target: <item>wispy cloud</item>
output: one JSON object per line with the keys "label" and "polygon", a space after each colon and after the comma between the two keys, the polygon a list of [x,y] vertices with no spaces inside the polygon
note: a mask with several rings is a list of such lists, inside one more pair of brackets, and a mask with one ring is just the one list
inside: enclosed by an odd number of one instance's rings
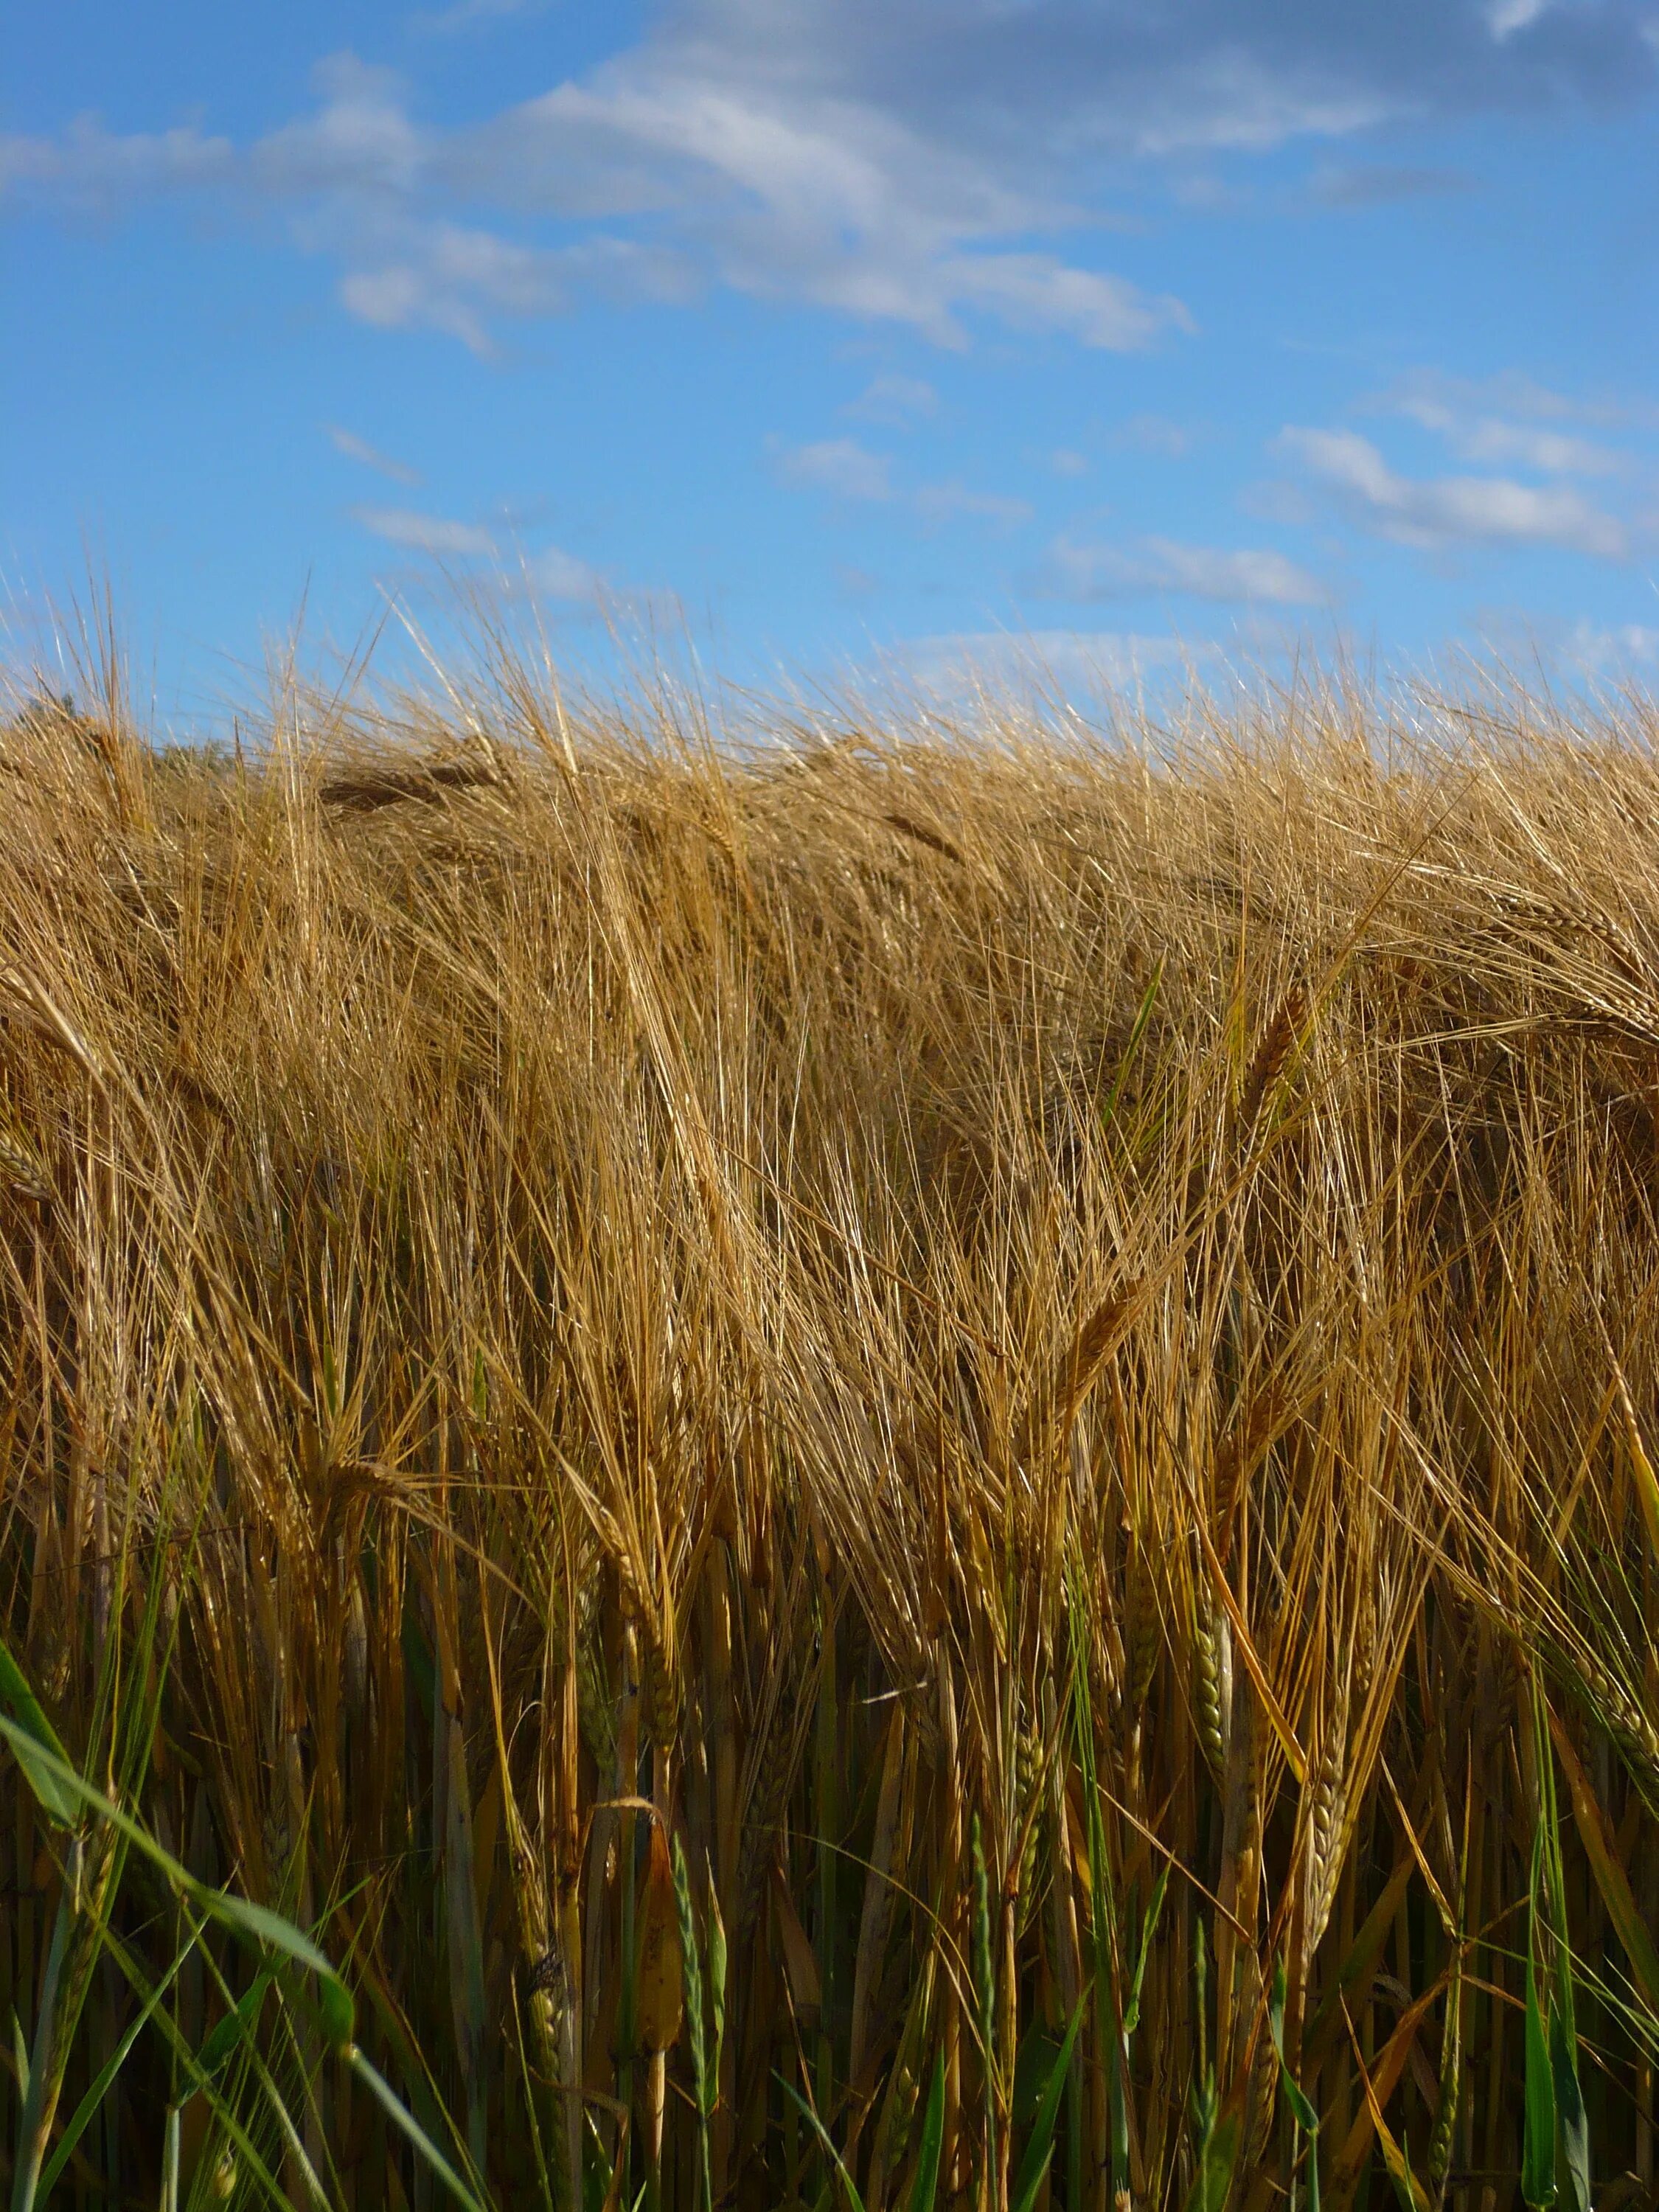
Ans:
{"label": "wispy cloud", "polygon": [[1207,600],[1293,606],[1325,605],[1333,599],[1332,588],[1306,568],[1275,550],[1233,550],[1182,544],[1159,537],[1144,538],[1130,546],[1096,545],[1063,536],[1050,548],[1045,579],[1047,588],[1058,596],[1083,600],[1149,596],[1192,596]]}
{"label": "wispy cloud", "polygon": [[486,353],[491,319],[544,318],[591,288],[686,300],[712,280],[760,297],[806,301],[865,320],[901,322],[943,346],[963,347],[976,319],[1118,351],[1141,348],[1192,320],[1181,302],[1028,242],[1033,232],[1079,227],[1084,212],[905,112],[905,103],[848,95],[803,40],[793,71],[786,64],[787,21],[769,21],[762,46],[781,66],[757,73],[753,38],[736,41],[717,3],[580,79],[568,80],[472,127],[441,131],[417,120],[400,77],[344,54],[318,66],[315,107],[244,148],[188,130],[159,137],[111,135],[92,120],[59,138],[0,140],[0,179],[45,198],[123,204],[144,193],[198,185],[294,207],[295,238],[342,264],[338,295],[349,313],[381,327],[433,328]]}
{"label": "wispy cloud", "polygon": [[901,487],[894,482],[892,457],[872,451],[857,439],[847,436],[791,446],[773,441],[769,452],[775,479],[787,489],[820,493],[851,503],[900,505],[931,527],[970,519],[1012,528],[1031,519],[1030,503],[1021,498],[982,491],[958,478]]}
{"label": "wispy cloud", "polygon": [[1440,198],[1473,190],[1474,179],[1465,172],[1443,167],[1370,164],[1334,165],[1318,168],[1312,180],[1312,197],[1319,205],[1337,210],[1373,208],[1414,199]]}
{"label": "wispy cloud", "polygon": [[1453,376],[1439,371],[1419,370],[1400,379],[1370,404],[1376,410],[1413,414],[1427,422],[1432,414],[1446,422],[1462,423],[1479,418],[1550,423],[1570,423],[1607,430],[1659,430],[1659,403],[1615,393],[1571,394],[1553,390],[1523,373],[1511,370],[1478,379]]}
{"label": "wispy cloud", "polygon": [[1198,326],[1186,306],[1170,295],[1151,295],[1121,277],[1067,264],[1052,253],[1001,252],[949,257],[936,265],[933,302],[915,318],[919,326],[945,345],[965,343],[955,312],[957,307],[980,309],[1017,330],[1063,334],[1102,351],[1132,352],[1148,347],[1169,329],[1191,333]]}
{"label": "wispy cloud", "polygon": [[510,590],[526,590],[541,599],[586,604],[607,597],[619,601],[631,595],[612,592],[599,572],[584,561],[556,546],[530,552],[504,546],[493,530],[475,522],[430,515],[413,509],[354,507],[351,518],[372,535],[401,550],[454,563],[488,563],[499,571],[501,582]]}
{"label": "wispy cloud", "polygon": [[1432,375],[1419,374],[1404,379],[1370,404],[1370,411],[1407,418],[1443,440],[1457,459],[1481,465],[1517,466],[1542,474],[1620,477],[1636,474],[1641,465],[1632,453],[1561,426],[1565,422],[1598,419],[1571,400],[1522,380],[1492,380],[1480,386]]}
{"label": "wispy cloud", "polygon": [[1495,417],[1459,418],[1448,410],[1421,400],[1402,403],[1398,410],[1442,437],[1458,458],[1480,464],[1518,465],[1542,473],[1603,477],[1626,474],[1632,466],[1629,457],[1597,442],[1535,423],[1516,423]]}
{"label": "wispy cloud", "polygon": [[96,115],[82,115],[57,139],[0,133],[0,191],[27,194],[50,203],[62,203],[73,210],[117,214],[146,198],[220,186],[234,179],[239,161],[237,150],[227,137],[203,134],[194,125],[158,133],[112,134]]}
{"label": "wispy cloud", "polygon": [[455,0],[455,4],[439,9],[417,10],[410,19],[410,27],[416,32],[446,33],[475,28],[483,25],[543,14],[553,0]]}
{"label": "wispy cloud", "polygon": [[1390,467],[1376,445],[1354,431],[1290,427],[1277,440],[1278,452],[1300,465],[1358,524],[1400,544],[1436,553],[1466,546],[1556,548],[1617,561],[1630,550],[1630,532],[1622,520],[1592,505],[1577,489],[1565,484],[1533,485],[1499,477],[1449,476],[1426,479],[1405,477]]}
{"label": "wispy cloud", "polygon": [[[211,192],[216,208],[288,206],[300,244],[335,261],[347,310],[385,327],[428,327],[487,351],[497,323],[557,313],[596,287],[684,301],[711,285],[908,328],[942,345],[964,346],[986,325],[1116,351],[1147,347],[1193,326],[1182,301],[1099,265],[1113,211],[1103,181],[1127,161],[1266,152],[1295,140],[1334,140],[1398,119],[1617,106],[1652,94],[1659,72],[1644,0],[1407,0],[1395,9],[1284,9],[1278,0],[1170,0],[1157,9],[1081,8],[1075,0],[1023,0],[1019,7],[927,0],[681,0],[648,12],[635,42],[601,63],[457,128],[426,121],[402,78],[345,54],[319,66],[311,107],[249,143],[198,129],[119,135],[86,118],[59,136],[0,139],[0,180],[44,202],[124,208],[161,191]],[[1431,188],[1431,171],[1331,170],[1324,189],[1340,204]],[[507,0],[451,0],[429,19],[455,27],[523,9]]]}
{"label": "wispy cloud", "polygon": [[329,423],[323,425],[325,433],[337,450],[343,456],[405,487],[416,487],[422,479],[416,471],[379,451],[367,441],[341,426]]}
{"label": "wispy cloud", "polygon": [[611,592],[601,574],[586,562],[559,548],[549,547],[526,557],[523,567],[532,591],[544,598],[569,602],[587,602],[610,596],[639,598],[639,594],[619,595]]}
{"label": "wispy cloud", "polygon": [[973,696],[986,687],[1052,696],[1055,692],[1088,695],[1135,688],[1144,683],[1192,673],[1217,657],[1218,647],[1209,641],[1188,641],[1169,634],[1049,629],[1019,632],[989,631],[951,633],[915,638],[893,647],[889,657],[927,689],[949,696]]}
{"label": "wispy cloud", "polygon": [[892,496],[890,457],[872,453],[854,438],[842,437],[775,449],[772,465],[779,482],[791,489],[821,491],[843,500],[864,502],[884,501]]}
{"label": "wispy cloud", "polygon": [[1486,0],[1486,17],[1493,38],[1501,43],[1531,27],[1548,12],[1553,0]]}
{"label": "wispy cloud", "polygon": [[532,248],[483,230],[447,222],[404,228],[384,240],[375,264],[349,271],[339,283],[341,301],[359,319],[383,329],[430,329],[455,337],[483,358],[498,351],[491,325],[499,317],[523,321],[564,311],[580,289],[678,302],[696,289],[696,278],[686,264],[670,253],[623,240],[598,240],[558,250]]}
{"label": "wispy cloud", "polygon": [[885,373],[874,378],[858,398],[846,404],[842,410],[848,416],[902,429],[935,414],[938,405],[938,391],[930,381],[912,376]]}
{"label": "wispy cloud", "polygon": [[920,486],[913,495],[912,504],[925,522],[938,526],[957,520],[976,520],[1012,528],[1031,520],[1033,510],[1028,500],[973,489],[958,478]]}
{"label": "wispy cloud", "polygon": [[1564,657],[1591,675],[1612,678],[1650,669],[1659,663],[1659,627],[1633,623],[1604,626],[1582,617],[1569,635],[1563,649]]}
{"label": "wispy cloud", "polygon": [[1111,433],[1110,443],[1118,449],[1137,451],[1170,459],[1183,459],[1192,449],[1193,434],[1187,427],[1168,417],[1153,412],[1140,412],[1128,418]]}
{"label": "wispy cloud", "polygon": [[425,554],[442,559],[491,559],[498,556],[498,548],[493,533],[481,525],[422,514],[413,510],[358,506],[351,509],[352,519],[372,535],[400,550]]}

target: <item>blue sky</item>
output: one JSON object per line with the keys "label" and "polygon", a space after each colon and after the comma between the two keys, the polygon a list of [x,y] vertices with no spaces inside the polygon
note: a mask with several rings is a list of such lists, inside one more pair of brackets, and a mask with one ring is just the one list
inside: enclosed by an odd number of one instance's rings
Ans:
{"label": "blue sky", "polygon": [[18,637],[105,574],[163,715],[186,720],[239,688],[304,604],[309,639],[349,644],[391,598],[431,619],[437,566],[537,604],[559,651],[603,659],[606,630],[675,629],[732,676],[834,670],[891,652],[925,671],[1018,649],[1112,673],[1292,637],[1419,661],[1457,640],[1529,641],[1565,668],[1659,664],[1659,0],[710,0],[578,8],[573,0],[302,0],[254,11],[188,0],[60,0],[10,12],[0,52],[0,592]]}

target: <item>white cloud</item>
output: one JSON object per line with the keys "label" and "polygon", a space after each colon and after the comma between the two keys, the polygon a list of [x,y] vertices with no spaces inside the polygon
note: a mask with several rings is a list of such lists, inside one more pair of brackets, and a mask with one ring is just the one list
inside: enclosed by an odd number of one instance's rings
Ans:
{"label": "white cloud", "polygon": [[1436,552],[1462,545],[1554,547],[1608,559],[1622,559],[1629,551],[1629,532],[1623,521],[1594,506],[1568,485],[1533,486],[1500,477],[1449,477],[1418,480],[1396,474],[1373,443],[1353,431],[1291,428],[1277,440],[1278,450],[1304,465],[1360,523],[1399,543]]}
{"label": "white cloud", "polygon": [[963,632],[920,637],[894,647],[888,656],[926,688],[949,696],[972,696],[981,690],[1023,691],[1049,698],[1056,692],[1089,695],[1134,688],[1144,682],[1195,672],[1219,652],[1215,643],[1169,635],[1050,629],[1023,632]]}
{"label": "white cloud", "polygon": [[876,596],[880,588],[879,580],[869,571],[854,564],[839,564],[834,571],[837,596],[845,603],[857,605],[867,602]]}
{"label": "white cloud", "polygon": [[404,82],[396,71],[364,63],[348,52],[319,62],[311,75],[319,101],[314,112],[283,126],[252,144],[242,164],[247,184],[262,197],[285,198],[343,191],[396,198],[407,197],[421,181],[429,155],[426,137],[407,112]]}
{"label": "white cloud", "polygon": [[495,349],[486,316],[491,311],[523,316],[552,313],[563,305],[566,296],[556,256],[519,246],[489,233],[444,222],[411,232],[400,255],[345,273],[338,287],[343,303],[356,318],[382,329],[428,328],[457,337],[476,353],[485,356]]}
{"label": "white cloud", "polygon": [[823,491],[843,500],[872,502],[886,501],[892,495],[890,459],[872,453],[854,438],[843,437],[776,449],[772,465],[780,482],[792,489]]}
{"label": "white cloud", "polygon": [[59,139],[0,133],[0,190],[32,189],[40,195],[61,199],[74,209],[112,213],[125,212],[136,200],[164,193],[220,186],[234,174],[238,155],[229,139],[203,134],[192,125],[155,134],[112,135],[96,115],[77,117]]}
{"label": "white cloud", "polygon": [[407,487],[416,487],[421,480],[417,471],[385,454],[349,430],[331,422],[323,426],[326,435],[338,452],[347,458]]}
{"label": "white cloud", "polygon": [[[905,113],[905,103],[837,90],[830,70],[787,66],[787,24],[767,23],[763,46],[781,65],[756,71],[754,48],[693,35],[683,16],[678,37],[664,33],[588,75],[557,85],[471,128],[440,132],[416,121],[398,76],[341,54],[314,72],[314,108],[243,149],[187,131],[161,138],[112,137],[91,122],[57,140],[0,141],[0,178],[59,197],[119,203],[163,188],[204,183],[295,208],[295,238],[340,263],[339,296],[349,313],[382,328],[433,328],[488,353],[493,320],[549,316],[590,286],[660,299],[690,299],[710,276],[757,297],[805,301],[863,319],[900,322],[943,346],[966,345],[973,319],[1115,351],[1139,349],[1192,323],[1182,304],[1026,242],[1036,230],[1079,228],[1085,212],[1028,179],[1022,163],[999,160]],[[566,240],[550,246],[536,233],[549,222],[566,227]]]}
{"label": "white cloud", "polygon": [[346,274],[338,287],[341,301],[354,317],[383,331],[427,327],[455,337],[482,357],[494,350],[489,331],[476,311],[452,292],[442,289],[431,281],[430,273],[408,261]]}
{"label": "white cloud", "polygon": [[448,559],[495,558],[499,550],[491,532],[483,526],[460,520],[432,516],[409,509],[359,507],[351,509],[353,520],[371,534],[399,549]]}
{"label": "white cloud", "polygon": [[[605,580],[587,562],[554,546],[532,553],[505,549],[495,533],[483,525],[430,515],[411,509],[358,507],[351,510],[353,519],[369,533],[401,550],[456,562],[486,562],[496,568],[504,587],[547,599],[588,603],[609,596]],[[614,594],[619,605],[633,595]]]}
{"label": "white cloud", "polygon": [[1064,478],[1077,479],[1088,474],[1091,465],[1087,456],[1075,448],[1055,448],[1048,456],[1048,465],[1054,474]]}
{"label": "white cloud", "polygon": [[770,441],[771,468],[777,481],[788,489],[819,492],[843,501],[872,504],[901,501],[925,523],[935,526],[962,520],[975,520],[1012,527],[1030,520],[1033,509],[1024,499],[976,490],[957,477],[902,491],[894,484],[890,456],[872,452],[854,437],[838,437],[791,447]]}
{"label": "white cloud", "polygon": [[376,234],[371,264],[347,271],[338,285],[342,302],[356,318],[382,329],[430,329],[455,337],[483,358],[497,352],[490,319],[505,316],[525,320],[563,311],[579,288],[664,300],[683,300],[696,286],[688,267],[665,251],[622,240],[598,239],[556,251],[528,247],[491,233],[447,222],[396,226],[389,237]]}
{"label": "white cloud", "polygon": [[1459,458],[1479,463],[1517,465],[1542,473],[1614,476],[1626,472],[1628,458],[1587,439],[1533,424],[1508,422],[1490,416],[1464,424],[1434,420],[1427,410],[1418,410],[1415,417],[1426,428],[1441,432]]}
{"label": "white cloud", "polygon": [[1486,21],[1493,38],[1501,43],[1534,25],[1548,11],[1552,0],[1488,0],[1486,13]]}
{"label": "white cloud", "polygon": [[557,548],[548,548],[525,559],[524,572],[533,595],[569,602],[587,602],[607,596],[605,583],[595,569],[578,557]]}
{"label": "white cloud", "polygon": [[1481,464],[1516,465],[1541,473],[1613,477],[1632,473],[1633,464],[1629,454],[1557,426],[1571,416],[1572,402],[1525,383],[1509,388],[1499,380],[1482,390],[1442,379],[1421,376],[1407,380],[1372,404],[1375,409],[1408,418],[1442,439],[1459,459]]}
{"label": "white cloud", "polygon": [[763,297],[805,301],[864,319],[899,321],[944,346],[968,343],[964,315],[983,316],[1015,328],[1061,333],[1108,350],[1139,348],[1189,321],[1179,301],[1147,295],[1124,280],[1022,246],[1022,236],[1041,228],[1076,228],[1079,213],[1011,164],[992,161],[967,140],[920,128],[898,103],[851,96],[810,51],[789,51],[810,9],[770,18],[737,45],[724,44],[718,20],[699,36],[694,11],[678,30],[532,100],[443,146],[438,167],[455,189],[536,216],[614,223],[653,220],[732,288]]}
{"label": "white cloud", "polygon": [[440,9],[418,11],[410,20],[410,27],[416,31],[443,33],[471,28],[483,24],[543,13],[551,0],[456,0],[456,4]]}
{"label": "white cloud", "polygon": [[1659,664],[1659,628],[1635,623],[1602,626],[1581,617],[1565,643],[1564,657],[1589,673],[1601,677],[1615,677]]}
{"label": "white cloud", "polygon": [[[58,137],[0,140],[0,180],[40,198],[125,208],[148,193],[185,190],[291,209],[299,242],[334,260],[348,310],[383,326],[435,328],[485,351],[496,321],[558,313],[594,284],[658,298],[690,299],[708,284],[909,328],[939,344],[964,345],[984,323],[1111,350],[1140,349],[1192,326],[1182,302],[1095,265],[1110,214],[1104,182],[1130,161],[1265,150],[1402,119],[1630,105],[1659,83],[1659,64],[1639,0],[1589,0],[1551,9],[1547,34],[1530,34],[1543,0],[1400,0],[1393,8],[1283,8],[1282,0],[1170,0],[1158,7],[1085,7],[1072,0],[677,0],[649,11],[633,46],[459,129],[425,122],[398,76],[341,55],[319,66],[310,109],[243,146],[195,128],[119,137],[87,118]],[[1348,198],[1424,188],[1425,173],[1358,173],[1331,188]],[[450,26],[515,11],[513,0],[448,0]]]}
{"label": "white cloud", "polygon": [[1506,371],[1482,379],[1461,378],[1434,371],[1419,371],[1402,379],[1371,404],[1382,410],[1411,413],[1419,408],[1440,410],[1447,422],[1464,422],[1480,416],[1543,422],[1572,422],[1601,428],[1659,428],[1659,403],[1606,394],[1587,397],[1561,393],[1517,371]]}
{"label": "white cloud", "polygon": [[1154,537],[1140,539],[1131,548],[1091,545],[1066,537],[1056,541],[1048,556],[1048,583],[1056,594],[1082,600],[1122,597],[1182,595],[1223,602],[1257,602],[1281,605],[1325,605],[1332,599],[1331,587],[1289,557],[1270,549],[1231,550],[1192,545]]}
{"label": "white cloud", "polygon": [[876,376],[856,399],[847,404],[841,411],[848,416],[894,428],[907,428],[917,420],[933,416],[938,407],[938,395],[935,387],[925,380],[896,374],[887,374]]}
{"label": "white cloud", "polygon": [[951,308],[958,303],[989,309],[1013,328],[1069,334],[1088,346],[1112,351],[1133,351],[1151,345],[1166,327],[1190,332],[1197,328],[1187,307],[1171,295],[1150,296],[1123,279],[1068,265],[1048,254],[1002,252],[955,257],[937,265],[939,336],[951,335]]}
{"label": "white cloud", "polygon": [[913,504],[925,522],[937,526],[961,519],[975,519],[1012,528],[1030,520],[1033,511],[1029,501],[975,490],[957,478],[920,487],[914,495]]}
{"label": "white cloud", "polygon": [[1325,208],[1356,210],[1394,204],[1407,200],[1443,197],[1471,190],[1474,180],[1464,172],[1442,167],[1366,163],[1322,167],[1315,174],[1312,188],[1314,200]]}
{"label": "white cloud", "polygon": [[1183,458],[1190,452],[1193,441],[1191,432],[1180,423],[1155,413],[1141,412],[1127,419],[1113,434],[1111,442],[1115,447],[1151,453],[1170,459]]}

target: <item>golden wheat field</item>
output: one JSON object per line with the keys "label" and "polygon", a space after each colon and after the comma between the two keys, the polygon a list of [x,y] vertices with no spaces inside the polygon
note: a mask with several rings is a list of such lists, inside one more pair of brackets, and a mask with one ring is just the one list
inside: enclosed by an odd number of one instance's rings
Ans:
{"label": "golden wheat field", "polygon": [[668,683],[616,704],[562,702],[544,670],[503,653],[422,698],[288,690],[231,752],[149,747],[121,713],[13,702],[0,737],[0,2121],[14,2212],[38,2204],[1028,2212],[1653,2205],[1659,1979],[1659,722],[1638,698],[1590,710],[1512,690],[1410,708],[1333,681],[1084,726],[1015,707],[761,714],[735,733]]}

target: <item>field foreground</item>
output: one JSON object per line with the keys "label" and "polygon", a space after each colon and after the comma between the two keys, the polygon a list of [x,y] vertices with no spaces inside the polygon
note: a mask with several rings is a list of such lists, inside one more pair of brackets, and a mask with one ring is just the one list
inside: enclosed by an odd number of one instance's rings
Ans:
{"label": "field foreground", "polygon": [[769,746],[712,745],[688,706],[574,714],[506,664],[475,694],[380,714],[295,699],[238,759],[149,751],[112,718],[20,710],[0,732],[0,2015],[15,2014],[0,2106],[14,2203],[750,2207],[1236,2208],[1655,2204],[1659,1899],[1659,770],[1642,708],[1589,730],[1522,699],[1412,744],[1363,700],[1316,690],[1159,746],[1021,724],[785,732]]}

